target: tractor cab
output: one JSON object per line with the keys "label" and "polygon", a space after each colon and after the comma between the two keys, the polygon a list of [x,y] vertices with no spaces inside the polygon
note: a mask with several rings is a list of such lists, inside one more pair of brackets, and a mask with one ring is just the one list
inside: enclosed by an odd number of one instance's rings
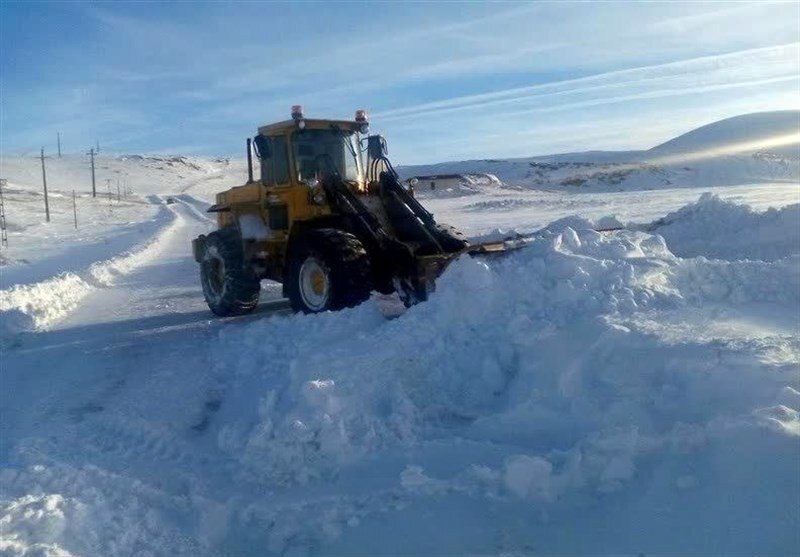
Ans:
{"label": "tractor cab", "polygon": [[[361,144],[364,135],[369,130],[365,112],[359,110],[354,120],[305,119],[300,106],[294,106],[292,112],[292,119],[260,127],[252,142],[260,167],[260,181],[265,185],[297,185],[312,186],[329,174],[336,174],[357,190],[363,190],[366,184]],[[252,162],[248,162],[249,175],[252,182]]]}

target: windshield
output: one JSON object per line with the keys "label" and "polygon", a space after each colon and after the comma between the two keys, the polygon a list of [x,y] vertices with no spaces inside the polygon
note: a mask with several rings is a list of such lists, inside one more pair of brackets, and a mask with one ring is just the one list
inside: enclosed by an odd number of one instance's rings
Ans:
{"label": "windshield", "polygon": [[326,155],[342,177],[348,181],[361,182],[361,166],[359,156],[358,140],[355,133],[336,129],[327,130],[305,130],[297,132],[294,136],[293,146],[298,175],[300,182],[307,182],[319,177],[318,172],[323,171],[324,167],[320,168],[319,157]]}

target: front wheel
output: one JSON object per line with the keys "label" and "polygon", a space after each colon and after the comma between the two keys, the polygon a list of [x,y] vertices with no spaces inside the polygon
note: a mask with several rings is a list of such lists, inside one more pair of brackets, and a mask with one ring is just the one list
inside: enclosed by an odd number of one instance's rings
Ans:
{"label": "front wheel", "polygon": [[286,294],[293,309],[298,312],[315,313],[355,306],[369,298],[372,288],[369,256],[360,241],[352,234],[336,229],[318,229],[305,232],[301,238],[297,239],[290,249],[284,286]]}
{"label": "front wheel", "polygon": [[220,316],[239,315],[250,312],[257,306],[260,292],[260,282],[251,268],[244,266],[244,255],[238,231],[232,228],[224,228],[211,233],[206,237],[200,262],[201,270],[201,281],[206,302],[213,313]]}

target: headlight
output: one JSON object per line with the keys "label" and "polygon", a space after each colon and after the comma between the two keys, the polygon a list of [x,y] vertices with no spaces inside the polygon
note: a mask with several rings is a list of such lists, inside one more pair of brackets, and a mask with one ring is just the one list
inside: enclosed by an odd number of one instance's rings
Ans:
{"label": "headlight", "polygon": [[309,197],[312,202],[318,205],[324,205],[326,202],[326,196],[324,190],[320,187],[316,186],[311,188],[309,192]]}
{"label": "headlight", "polygon": [[355,113],[355,120],[359,125],[359,131],[363,134],[367,134],[369,129],[368,117],[366,111],[362,109],[358,109]]}

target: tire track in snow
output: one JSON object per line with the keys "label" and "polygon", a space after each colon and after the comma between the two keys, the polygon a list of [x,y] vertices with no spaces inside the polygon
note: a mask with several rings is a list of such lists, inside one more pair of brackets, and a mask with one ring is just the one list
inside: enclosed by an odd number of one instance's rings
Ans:
{"label": "tire track in snow", "polygon": [[202,201],[191,195],[183,193],[174,197],[190,210],[198,219],[200,221],[206,223],[216,223],[216,218],[205,212],[211,205],[208,203]]}

